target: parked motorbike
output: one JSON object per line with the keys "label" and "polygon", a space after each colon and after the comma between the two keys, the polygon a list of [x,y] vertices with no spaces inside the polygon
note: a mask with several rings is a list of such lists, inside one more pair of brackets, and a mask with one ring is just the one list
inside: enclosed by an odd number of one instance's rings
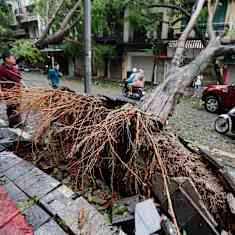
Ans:
{"label": "parked motorbike", "polygon": [[228,114],[223,114],[219,116],[218,117],[215,121],[215,128],[216,132],[220,133],[221,134],[235,134],[235,106],[234,108],[227,113]]}
{"label": "parked motorbike", "polygon": [[133,99],[140,100],[144,95],[143,88],[137,87],[133,87],[132,89],[132,93],[129,92],[128,84],[127,81],[124,85],[123,90],[122,88],[122,93],[125,97]]}

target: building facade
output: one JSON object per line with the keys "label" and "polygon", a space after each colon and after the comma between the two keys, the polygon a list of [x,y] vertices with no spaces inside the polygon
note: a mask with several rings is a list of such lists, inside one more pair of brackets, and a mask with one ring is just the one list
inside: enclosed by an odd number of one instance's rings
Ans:
{"label": "building facade", "polygon": [[38,38],[42,30],[42,23],[39,16],[36,11],[35,5],[29,0],[7,0],[8,6],[9,4],[9,9],[11,9],[13,21],[12,28],[17,38],[27,38],[35,40]]}

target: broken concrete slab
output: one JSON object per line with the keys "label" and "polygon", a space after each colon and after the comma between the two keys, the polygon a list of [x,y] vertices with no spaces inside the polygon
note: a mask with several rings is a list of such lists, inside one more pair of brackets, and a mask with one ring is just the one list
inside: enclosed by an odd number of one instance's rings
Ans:
{"label": "broken concrete slab", "polygon": [[150,200],[147,200],[137,204],[136,206],[135,213],[135,221],[136,235],[150,235],[160,230],[161,228],[161,218],[156,208],[152,199],[148,199]]}
{"label": "broken concrete slab", "polygon": [[36,230],[34,234],[37,235],[67,235],[67,234],[54,220],[50,220],[50,221],[41,226],[38,230]]}
{"label": "broken concrete slab", "polygon": [[21,159],[11,152],[6,151],[2,151],[1,153],[0,151],[0,176],[6,171],[12,167],[14,166],[21,161],[23,160]]}
{"label": "broken concrete slab", "polygon": [[[171,178],[170,183],[168,186],[170,191],[171,195],[179,189],[179,187],[183,188],[188,194],[193,201],[201,211],[204,215],[204,216],[208,218],[212,224],[216,227],[217,225],[216,221],[214,219],[207,209],[202,201],[199,193],[198,192],[191,179],[186,177],[179,177],[175,178]],[[166,198],[166,194],[165,190],[162,176],[158,173],[156,173],[153,177],[152,181],[154,185],[153,190],[155,194],[163,205],[167,200]]]}
{"label": "broken concrete slab", "polygon": [[[194,187],[192,182],[187,178],[173,178],[170,180],[169,187],[170,192],[174,210],[176,215],[176,217],[180,227],[185,229],[188,234],[194,234],[207,235],[211,234],[217,235],[218,233],[215,228],[217,225],[213,217],[208,211],[202,202],[199,194]],[[168,213],[168,203],[167,198],[165,192],[163,180],[161,174],[155,174],[152,180],[152,189],[155,195],[159,200],[163,209]]]}

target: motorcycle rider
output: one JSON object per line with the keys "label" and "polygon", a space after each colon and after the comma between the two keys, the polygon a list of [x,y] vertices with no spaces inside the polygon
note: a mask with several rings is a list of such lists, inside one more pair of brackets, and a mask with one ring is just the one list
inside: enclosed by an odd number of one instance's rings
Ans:
{"label": "motorcycle rider", "polygon": [[144,71],[142,69],[138,69],[138,71],[135,67],[133,70],[133,72],[129,78],[127,82],[128,82],[129,93],[132,94],[133,90],[133,88],[142,88],[142,89],[144,88],[144,84],[145,78]]}
{"label": "motorcycle rider", "polygon": [[136,77],[133,83],[133,86],[132,87],[138,88],[142,88],[142,89],[144,88],[144,84],[145,80],[144,70],[140,69],[139,68],[138,74],[137,72]]}
{"label": "motorcycle rider", "polygon": [[132,94],[132,89],[135,79],[136,81],[136,76],[138,71],[137,68],[133,68],[132,70],[132,74],[130,76],[127,80],[127,84],[129,92],[129,94]]}

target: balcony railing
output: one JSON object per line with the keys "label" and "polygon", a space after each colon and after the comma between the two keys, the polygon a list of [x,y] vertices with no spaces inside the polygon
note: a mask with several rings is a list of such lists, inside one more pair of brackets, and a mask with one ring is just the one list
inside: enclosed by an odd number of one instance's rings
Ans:
{"label": "balcony railing", "polygon": [[38,19],[38,18],[36,14],[27,14],[23,15],[23,17],[21,21],[23,23],[35,21],[39,20]]}
{"label": "balcony railing", "polygon": [[114,32],[105,33],[101,32],[97,33],[94,33],[94,38],[98,41],[114,41],[119,42],[123,40],[123,33],[120,31],[116,31],[118,32],[112,31]]}

